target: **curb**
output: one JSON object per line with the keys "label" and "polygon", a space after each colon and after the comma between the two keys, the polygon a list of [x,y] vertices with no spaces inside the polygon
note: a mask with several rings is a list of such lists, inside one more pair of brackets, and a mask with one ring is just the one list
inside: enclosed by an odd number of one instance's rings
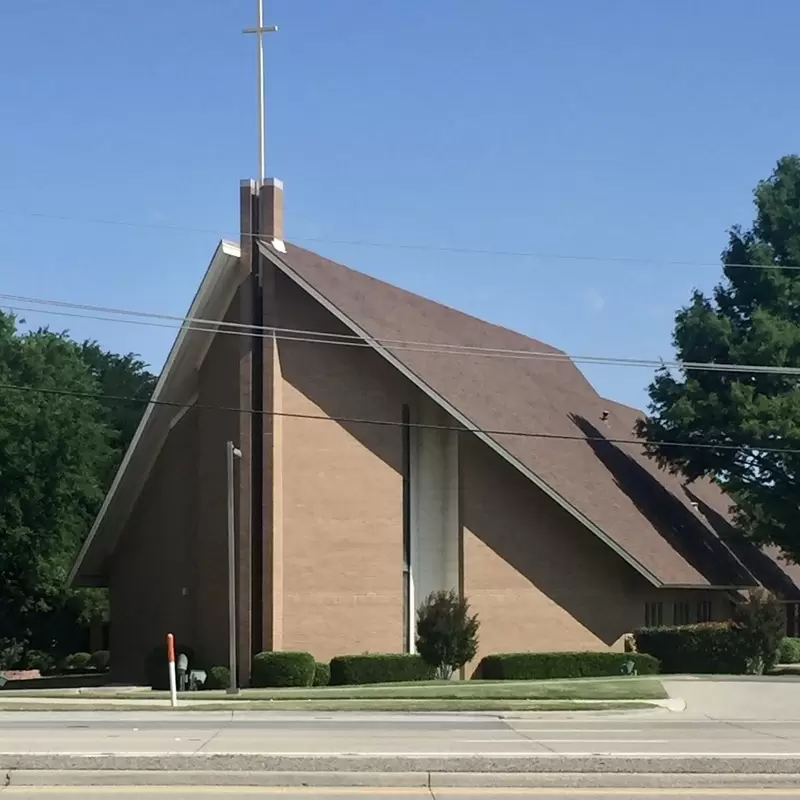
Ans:
{"label": "curb", "polygon": [[301,773],[305,774],[334,773],[363,774],[390,773],[395,776],[402,773],[451,775],[461,773],[504,774],[604,774],[765,775],[800,775],[800,755],[774,756],[591,756],[534,755],[495,757],[483,755],[457,756],[290,756],[255,754],[135,755],[0,754],[0,773],[55,771],[146,772],[168,772]]}
{"label": "curb", "polygon": [[53,789],[64,787],[188,787],[323,788],[328,789],[351,788],[417,788],[434,789],[504,788],[565,789],[619,789],[654,790],[697,789],[700,782],[703,789],[770,788],[797,788],[796,775],[749,775],[669,774],[660,773],[643,774],[517,773],[438,773],[416,772],[407,773],[277,772],[219,772],[197,771],[173,772],[136,771],[14,771],[7,774],[5,785],[9,787],[45,787]]}

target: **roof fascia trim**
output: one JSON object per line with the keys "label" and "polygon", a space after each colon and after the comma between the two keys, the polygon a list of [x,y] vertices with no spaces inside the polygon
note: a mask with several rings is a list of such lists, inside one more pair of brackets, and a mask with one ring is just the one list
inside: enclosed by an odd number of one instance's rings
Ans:
{"label": "roof fascia trim", "polygon": [[[126,474],[132,457],[157,407],[154,402],[161,398],[170,380],[172,370],[184,345],[190,329],[181,326],[160,375],[153,393],[115,476],[113,481],[87,537],[74,561],[66,582],[68,586],[72,586],[104,520],[114,498]],[[206,303],[216,287],[223,270],[230,260],[240,258],[240,249],[238,245],[222,239],[216,249],[204,279],[198,288],[187,314],[187,319],[196,316],[196,311]]]}
{"label": "roof fascia trim", "polygon": [[634,557],[615,542],[598,526],[578,510],[527,467],[493,439],[482,431],[463,414],[379,343],[368,333],[304,279],[265,244],[258,241],[259,251],[299,286],[355,333],[369,342],[372,348],[444,410],[468,429],[505,460],[519,471],[547,495],[582,524],[654,586],[660,589],[664,584]]}

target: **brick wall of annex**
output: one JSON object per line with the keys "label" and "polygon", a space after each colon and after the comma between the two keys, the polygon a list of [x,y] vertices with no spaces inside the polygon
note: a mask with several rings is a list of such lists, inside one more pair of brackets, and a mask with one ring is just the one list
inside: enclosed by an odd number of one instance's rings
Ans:
{"label": "brick wall of annex", "polygon": [[510,465],[474,437],[463,436],[461,452],[462,488],[462,520],[464,528],[464,591],[481,620],[479,657],[493,652],[621,649],[624,635],[643,625],[645,603],[661,601],[664,605],[665,623],[672,622],[672,602],[691,602],[693,615],[697,601],[712,599],[715,619],[726,618],[729,607],[724,592],[656,589],[622,559]]}

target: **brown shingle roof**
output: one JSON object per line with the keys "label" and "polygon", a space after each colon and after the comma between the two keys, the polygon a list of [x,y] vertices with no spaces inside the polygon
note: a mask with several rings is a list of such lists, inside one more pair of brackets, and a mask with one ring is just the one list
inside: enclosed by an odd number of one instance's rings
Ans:
{"label": "brown shingle roof", "polygon": [[[489,357],[480,354],[431,352],[387,346],[388,350],[416,377],[468,419],[475,428],[490,431],[512,431],[593,439],[580,441],[493,434],[492,438],[576,511],[600,529],[607,539],[665,586],[753,586],[755,576],[771,588],[796,593],[800,568],[780,564],[775,553],[760,554],[751,546],[727,547],[718,536],[726,530],[728,501],[715,485],[699,481],[686,491],[679,479],[658,468],[637,445],[618,445],[602,440],[632,438],[635,419],[642,412],[601,398],[571,361],[540,358]],[[263,253],[302,281],[373,338],[560,354],[558,350],[542,342],[486,322],[360,273],[288,243],[285,256],[263,246]],[[608,420],[601,420],[602,411],[609,411]]]}

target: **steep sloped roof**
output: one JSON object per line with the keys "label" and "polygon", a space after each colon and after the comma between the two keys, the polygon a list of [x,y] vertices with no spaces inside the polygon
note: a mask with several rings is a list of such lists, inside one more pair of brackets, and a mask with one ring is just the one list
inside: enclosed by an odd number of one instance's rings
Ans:
{"label": "steep sloped roof", "polygon": [[[761,553],[751,546],[728,547],[719,537],[729,531],[727,497],[711,483],[700,480],[686,490],[678,478],[659,469],[638,445],[613,443],[609,439],[631,439],[639,411],[601,398],[573,363],[558,350],[542,342],[436,303],[331,261],[288,243],[284,254],[261,244],[262,253],[358,332],[378,340],[379,348],[469,425],[480,430],[519,467],[657,585],[683,587],[747,587],[760,581],[785,593],[797,592],[800,568],[782,563],[774,551]],[[469,347],[535,352],[539,358],[469,352]],[[450,352],[397,342],[415,342],[455,346]]]}

